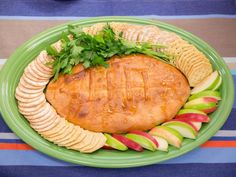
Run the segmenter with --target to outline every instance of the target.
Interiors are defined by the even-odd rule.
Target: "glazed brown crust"
[[[109,69],[101,67],[93,68],[86,70],[80,65],[74,67],[72,75],[60,76],[56,82],[50,82],[47,88],[46,94],[46,98],[56,110],[58,114],[64,117],[69,121],[91,131],[99,132],[118,133],[123,133],[133,129],[143,130],[147,130],[165,121],[173,118],[188,98],[190,91],[189,85],[183,74],[174,67],[150,57],[143,55],[133,55],[120,58],[115,56],[109,61]]]

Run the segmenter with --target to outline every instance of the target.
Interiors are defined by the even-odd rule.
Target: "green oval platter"
[[[213,48],[197,37],[190,33],[168,24],[162,22],[126,17],[99,17],[97,18],[90,18],[72,22],[52,28],[37,35],[17,49],[7,61],[0,73],[0,110],[3,117],[8,126],[24,141],[35,149],[53,157],[69,162],[88,166],[110,168],[122,168],[148,165],[164,161],[184,154],[194,149],[206,141],[218,131],[227,119],[232,108],[234,96],[234,86],[231,74],[227,66],[222,59]],[[156,152],[145,151],[141,153],[129,150],[125,152],[121,152],[113,150],[105,150],[101,149],[94,153],[90,154],[85,154],[58,146],[44,139],[31,128],[25,118],[19,113],[14,95],[16,87],[25,67],[48,45],[58,40],[63,30],[66,30],[68,24],[87,26],[100,22],[113,22],[124,22],[145,25],[155,25],[165,30],[171,31],[176,33],[186,40],[193,44],[209,58],[214,68],[222,75],[223,83],[221,88],[222,100],[220,101],[218,109],[211,115],[212,121],[209,123],[203,126],[196,140],[185,139],[181,148],[177,149],[173,147],[169,147],[169,152],[156,151]]]

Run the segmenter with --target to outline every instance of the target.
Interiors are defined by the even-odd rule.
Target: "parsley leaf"
[[[83,32],[81,28],[70,25],[69,24],[67,32],[63,32],[61,37],[62,45],[62,50],[58,53],[51,45],[46,48],[48,54],[55,58],[52,64],[53,66],[53,70],[54,80],[58,80],[59,73],[66,74],[71,74],[74,65],[81,64],[86,68],[94,67],[98,66],[102,66],[107,68],[109,66],[107,62],[112,56],[116,55],[121,56],[133,54],[138,53],[144,54],[169,63],[171,59],[165,53],[161,52],[157,52],[152,49],[163,48],[166,46],[160,45],[152,45],[147,43],[143,43],[139,44],[129,42],[122,39],[122,32],[117,37],[110,25],[106,25],[100,33],[96,35],[92,36]],[[71,41],[70,39],[72,35],[73,39]],[[70,35],[70,38],[67,36]]]

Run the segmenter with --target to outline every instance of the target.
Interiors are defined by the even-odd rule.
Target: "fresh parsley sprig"
[[[153,51],[153,45],[147,43],[143,43],[139,44],[131,43],[122,39],[122,32],[117,37],[116,35],[111,27],[107,24],[104,28],[99,34],[92,36],[83,32],[81,28],[69,25],[67,33],[63,32],[61,37],[62,45],[62,50],[58,53],[52,46],[48,46],[46,50],[48,54],[55,58],[53,65],[53,70],[54,80],[58,80],[59,73],[66,74],[71,74],[73,66],[79,64],[83,64],[84,67],[87,68],[99,66],[108,67],[107,61],[114,55],[122,56],[131,54],[138,53],[144,54],[164,61],[170,63],[170,57],[164,53],[160,52]],[[163,48],[163,45],[156,45],[155,48]],[[73,39],[69,39],[68,35],[71,35]]]

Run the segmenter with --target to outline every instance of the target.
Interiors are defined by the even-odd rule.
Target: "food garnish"
[[[94,36],[84,33],[81,28],[70,25],[68,27],[68,34],[72,36],[72,41],[64,31],[62,34],[62,50],[58,53],[53,46],[48,46],[46,50],[48,54],[55,58],[53,65],[53,77],[56,81],[61,71],[63,75],[64,74],[71,74],[73,66],[79,64],[83,64],[84,67],[87,68],[99,66],[108,67],[107,61],[114,55],[122,56],[127,55],[138,53],[147,55],[160,60],[170,63],[170,57],[166,54],[162,52],[153,51],[153,47],[158,48],[162,48],[166,46],[160,45],[152,45],[148,43],[142,43],[138,44],[125,41],[122,37],[122,31],[117,37],[110,25],[106,25],[101,32]]]

